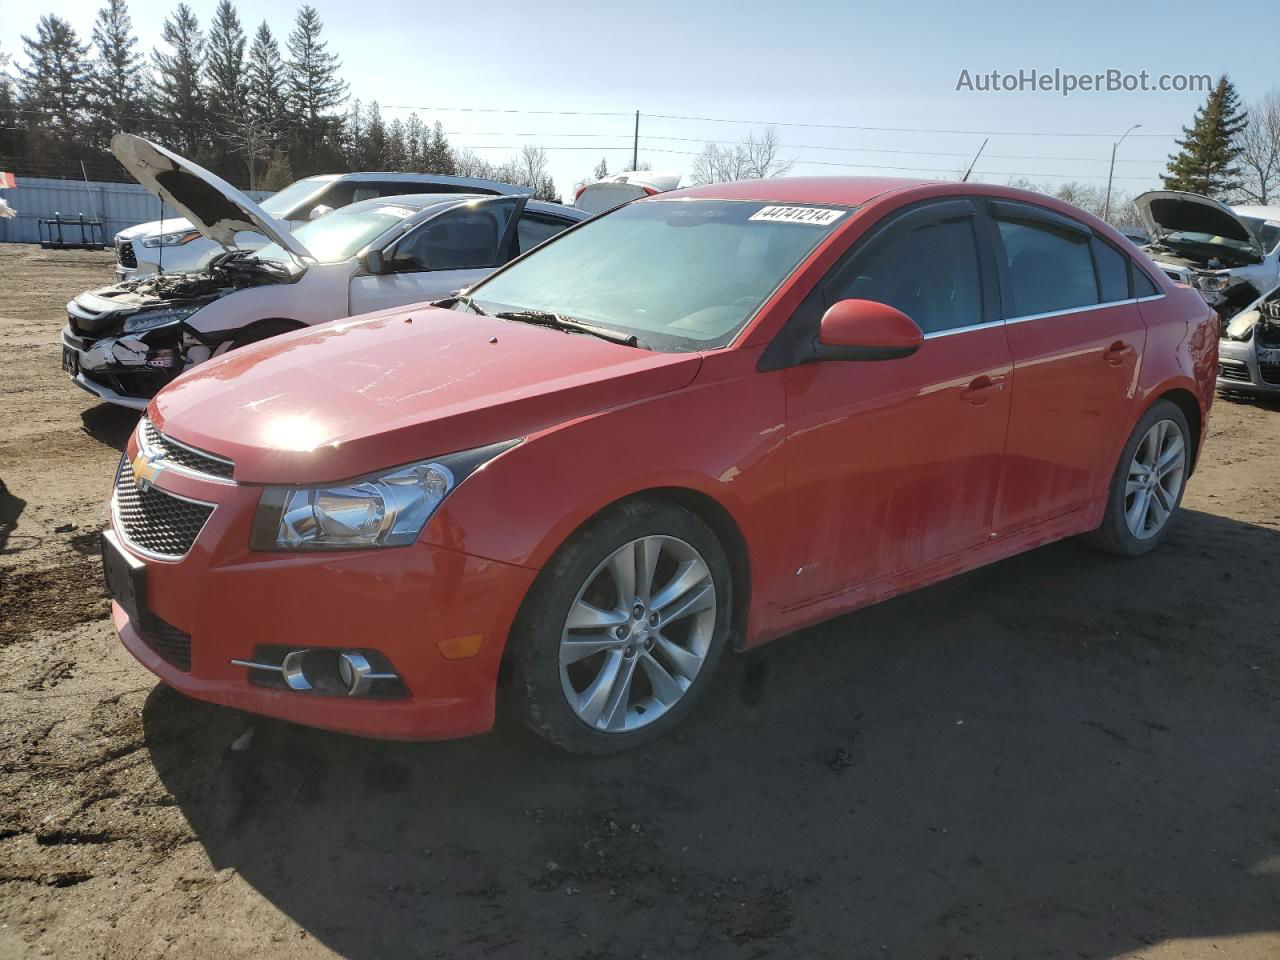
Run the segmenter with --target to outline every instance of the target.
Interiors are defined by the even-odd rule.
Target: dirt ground
[[[679,734],[642,751],[609,760],[569,757],[505,720],[492,735],[444,744],[387,744],[315,732],[193,702],[160,685],[119,646],[109,625],[95,547],[114,465],[135,418],[76,391],[59,371],[57,339],[67,298],[109,278],[110,255],[0,247],[0,709],[0,957],[207,958],[397,957],[712,958],[1277,958],[1280,947],[1280,406],[1218,401],[1207,450],[1173,534],[1157,553],[1135,561],[1106,557],[1074,542],[1051,546],[788,638],[727,663],[704,705]]]

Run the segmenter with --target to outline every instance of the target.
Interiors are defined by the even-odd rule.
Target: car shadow
[[[435,744],[386,743],[327,734],[201,704],[157,686],[144,707],[144,736],[160,778],[217,868],[232,867],[270,902],[338,954],[358,959],[397,955],[528,957],[682,956],[875,957],[1108,957],[1174,938],[1235,935],[1280,928],[1280,677],[1274,600],[1280,532],[1186,510],[1161,550],[1135,561],[1101,555],[1076,542],[1059,543],[830,622],[727,661],[706,701],[680,731],[649,747],[609,759],[567,756],[509,721],[482,738]],[[251,728],[255,737],[244,752],[229,745]]]
[[[0,555],[9,552],[7,546],[10,537],[17,525],[18,520],[26,505],[26,501],[12,494],[7,488],[4,481],[0,478]]]
[[[102,403],[81,411],[82,426],[86,433],[103,443],[116,449],[121,452],[125,450],[131,433],[137,425],[140,415],[139,411],[111,404]]]

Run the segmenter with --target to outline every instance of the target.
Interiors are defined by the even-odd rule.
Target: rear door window
[[[1130,296],[1128,266],[1129,258],[1116,250],[1107,242],[1095,237],[1093,244],[1093,251],[1102,302],[1107,303],[1128,300]]]
[[[521,217],[517,227],[517,238],[518,248],[515,253],[520,254],[532,249],[571,226],[573,221],[527,212]]]
[[[1048,222],[997,219],[997,224],[1004,251],[1000,254],[1007,279],[1007,294],[1011,302],[1005,304],[1005,316],[1012,318],[1052,313],[1099,304],[1098,283],[1090,247],[1091,234],[1067,229],[1060,229]]]

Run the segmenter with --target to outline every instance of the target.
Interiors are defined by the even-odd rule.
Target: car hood
[[[403,463],[526,436],[562,422],[682,388],[691,382],[701,363],[701,355],[658,353],[532,325],[419,305],[318,326],[237,350],[193,369],[160,392],[149,407],[152,420],[175,440],[234,460],[237,482],[310,484],[347,479]]]
[[[1179,191],[1150,191],[1139,196],[1134,201],[1152,238],[1157,239],[1174,232],[1191,232],[1217,236],[1250,245],[1260,259],[1264,254],[1260,242],[1244,221],[1229,207],[1208,197]]]
[[[189,224],[210,240],[229,250],[237,247],[235,236],[240,231],[254,231],[298,257],[308,257],[309,253],[284,225],[275,220],[247,196],[214,174],[158,145],[133,134],[119,133],[112,138],[110,149],[121,163],[148,191],[166,201],[187,217]]]

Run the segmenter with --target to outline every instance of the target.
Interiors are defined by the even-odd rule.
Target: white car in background
[[[594,216],[631,200],[676,189],[681,184],[682,174],[658,173],[650,171],[632,171],[612,175],[579,188],[575,195],[574,207]]]
[[[314,176],[295,182],[260,202],[259,208],[284,229],[292,230],[328,212],[362,200],[411,194],[456,193],[515,196],[533,194],[531,189],[480,178],[411,173],[370,173],[363,172]],[[222,248],[202,234],[188,218],[171,218],[135,225],[117,233],[114,238],[117,280],[125,280],[160,272],[185,272],[199,269],[213,257],[222,252]],[[239,248],[250,249],[267,242],[259,232],[245,231],[236,238]]]
[[[392,307],[445,298],[482,279],[494,269],[589,216],[574,208],[530,199],[529,195],[429,194],[384,197],[352,203],[289,232],[240,191],[184,158],[134,135],[120,134],[113,139],[112,149],[140,183],[184,213],[202,236],[223,250],[203,270],[146,276],[82,294],[67,304],[68,323],[62,334],[62,367],[77,385],[107,402],[142,410],[153,395],[185,370],[225,351],[307,326]],[[248,231],[258,235],[259,249],[243,250],[239,242]]]
[[[1139,196],[1135,200],[1151,238],[1143,248],[1162,271],[1175,280],[1195,287],[1225,322],[1280,283],[1280,206],[1229,206],[1205,196],[1176,191],[1152,191]]]

